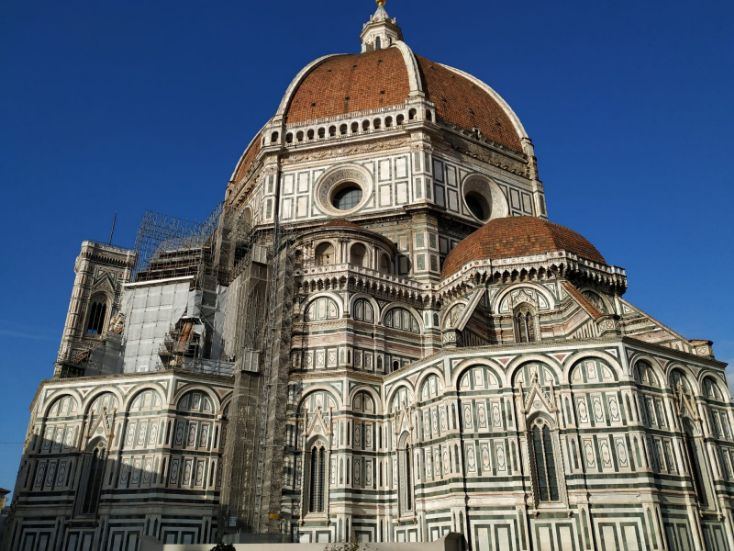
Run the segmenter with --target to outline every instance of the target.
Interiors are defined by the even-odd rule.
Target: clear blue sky
[[[82,239],[107,240],[113,213],[119,214],[115,243],[131,247],[142,212],[149,209],[194,220],[203,218],[221,198],[235,162],[254,133],[272,115],[291,78],[307,62],[326,53],[357,51],[359,30],[375,6],[368,0],[255,2],[247,1],[65,2],[5,0],[0,20],[0,165],[2,235],[0,337],[3,398],[0,419],[0,486],[12,489],[28,418],[28,409],[40,380],[51,375],[73,279],[73,262]],[[530,2],[391,0],[386,9],[400,21],[407,42],[420,54],[473,73],[497,89],[519,114],[535,144],[552,219],[579,231],[594,242],[610,262],[627,268],[630,282],[627,298],[688,337],[711,338],[719,359],[734,362],[734,301],[727,282],[734,271],[731,161],[734,148],[734,2],[612,1]]]

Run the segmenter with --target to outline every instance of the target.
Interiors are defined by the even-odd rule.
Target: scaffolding
[[[211,254],[213,240],[222,212],[222,203],[219,203],[203,222],[195,222],[150,211],[144,213],[136,236],[135,247],[138,257],[133,273],[133,281],[144,281],[189,275],[198,275]]]

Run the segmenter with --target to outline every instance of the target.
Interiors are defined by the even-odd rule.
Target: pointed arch
[[[96,513],[98,508],[106,469],[107,461],[108,444],[106,438],[98,437],[90,441],[84,453],[82,482],[78,489],[77,500],[78,512],[83,515],[90,515]]]
[[[403,431],[399,436],[397,442],[398,478],[398,499],[400,515],[406,515],[411,513],[415,510],[414,497],[414,479],[413,450],[412,437],[408,431]]]
[[[537,414],[528,419],[528,449],[533,477],[533,486],[536,504],[560,502],[561,498],[562,458],[559,452],[560,448],[557,441],[557,428],[553,422],[547,415]]]
[[[542,304],[536,304],[538,310],[555,309],[557,301],[553,294],[546,288],[540,285],[526,282],[522,282],[510,286],[496,295],[490,304],[491,311],[495,313],[499,313],[503,310],[502,305],[506,298],[512,293],[518,290],[527,289],[541,296],[547,302],[547,308]]]
[[[512,312],[515,343],[531,343],[540,340],[540,330],[536,308],[531,304],[526,301],[515,306]]]

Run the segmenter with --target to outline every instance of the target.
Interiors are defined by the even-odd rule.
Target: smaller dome
[[[566,251],[600,264],[606,264],[606,261],[597,248],[581,235],[563,226],[539,218],[527,216],[495,218],[465,238],[449,253],[444,262],[442,273],[443,278],[448,277],[460,270],[466,263],[478,260],[523,257],[557,251]]]

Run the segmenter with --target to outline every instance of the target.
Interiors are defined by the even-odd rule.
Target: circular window
[[[491,180],[481,175],[476,174],[470,176],[464,181],[463,188],[463,196],[466,209],[470,215],[482,222],[487,222],[492,218],[496,218],[508,216],[509,210],[504,194],[497,184]]]
[[[336,188],[332,195],[331,202],[332,206],[340,210],[350,210],[356,207],[360,202],[362,198],[362,190],[360,186],[352,182],[346,182]]]
[[[474,216],[479,219],[484,221],[490,218],[490,207],[485,198],[477,192],[472,191],[467,193],[465,198],[467,206]]]
[[[314,197],[316,206],[322,213],[333,216],[343,216],[356,212],[367,204],[372,194],[372,176],[363,166],[349,164],[336,167],[323,174],[316,183]]]

